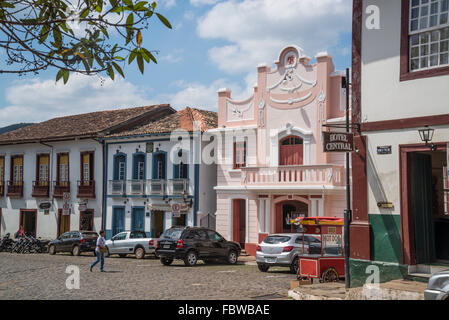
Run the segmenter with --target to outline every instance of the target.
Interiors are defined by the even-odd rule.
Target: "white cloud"
[[[190,0],[190,3],[195,6],[207,5],[211,5],[216,3],[220,0]]]
[[[217,4],[202,17],[198,21],[197,31],[200,37],[208,39],[224,39],[230,43],[226,45],[213,47],[209,51],[209,57],[221,70],[231,73],[247,72],[256,68],[257,64],[263,62],[272,63],[278,56],[280,50],[286,45],[293,44],[301,46],[309,56],[314,56],[317,52],[328,50],[338,44],[339,36],[344,32],[351,32],[352,1],[348,0],[244,0],[240,1],[228,0]]]
[[[183,81],[177,81],[173,84],[181,89],[176,93],[171,95],[161,95],[159,98],[166,101],[170,101],[170,104],[175,108],[179,110],[184,108],[187,106],[208,110],[217,111],[218,95],[217,90],[224,87],[232,89],[232,99],[242,99],[247,97],[250,93],[236,84],[227,81],[223,79],[219,79],[210,84],[209,86],[198,83],[187,83]]]
[[[162,61],[166,61],[170,63],[178,63],[182,61],[183,59],[183,57],[184,49],[177,49],[173,51],[173,52],[161,57],[159,60]]]
[[[170,8],[174,6],[175,4],[176,6],[176,0],[162,0],[158,1],[161,2],[166,8]]]
[[[114,81],[107,79],[103,82],[97,77],[89,77],[75,74],[70,77],[69,81],[65,86],[61,81],[57,83],[53,80],[41,80],[37,79],[16,81],[10,86],[5,89],[6,107],[0,109],[0,126],[21,122],[37,122],[47,120],[54,117],[105,110],[147,105],[158,103],[147,98],[144,90],[119,77]]]

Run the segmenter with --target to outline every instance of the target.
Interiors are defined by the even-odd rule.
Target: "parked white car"
[[[129,254],[134,254],[137,259],[142,259],[147,254],[155,254],[155,247],[156,249],[158,238],[148,238],[145,232],[141,231],[127,231],[116,234],[111,239],[106,241],[106,246],[108,250],[106,256],[117,254],[121,257],[125,257]]]

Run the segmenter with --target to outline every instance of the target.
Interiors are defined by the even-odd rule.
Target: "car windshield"
[[[184,229],[167,229],[161,236],[161,238],[176,240],[180,238],[182,233]]]
[[[269,236],[262,242],[269,244],[276,244],[288,242],[291,238],[292,237],[286,236],[275,235],[273,236]]]
[[[98,237],[98,234],[95,232],[82,232],[83,237],[90,238]]]

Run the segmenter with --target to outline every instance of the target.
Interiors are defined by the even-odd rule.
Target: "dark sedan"
[[[71,231],[63,234],[56,239],[52,241],[48,244],[49,252],[52,256],[58,252],[69,252],[75,256],[79,256],[83,252],[94,252],[96,247],[96,243],[98,236],[97,232],[87,231]]]
[[[223,260],[230,264],[236,264],[241,251],[241,247],[238,243],[225,240],[223,237],[216,232],[205,228],[195,227],[174,227],[165,231],[160,237],[157,246],[156,255],[160,257],[161,263],[165,265],[170,265],[174,259],[179,259],[183,260],[186,266],[194,266],[198,260],[202,260],[207,263],[217,260]]]

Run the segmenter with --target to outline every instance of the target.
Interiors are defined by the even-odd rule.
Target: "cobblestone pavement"
[[[170,266],[163,266],[160,261],[151,256],[139,261],[132,257],[126,258],[105,258],[105,272],[100,274],[98,264],[91,273],[88,266],[94,261],[94,256],[86,253],[78,257],[67,254],[59,254],[52,256],[45,254],[22,254],[0,253],[0,299],[108,299],[150,299],[154,300],[163,299],[210,299],[215,300],[226,299],[235,300],[276,298],[287,298],[290,281],[295,279],[295,275],[289,273],[289,268],[273,268],[267,273],[260,272],[255,265],[245,265],[241,263],[235,266],[225,265],[206,265],[201,262],[193,268],[185,267],[182,261],[176,261]],[[80,269],[80,289],[68,290],[66,286],[66,280],[69,274],[65,273],[68,265],[77,265]]]

